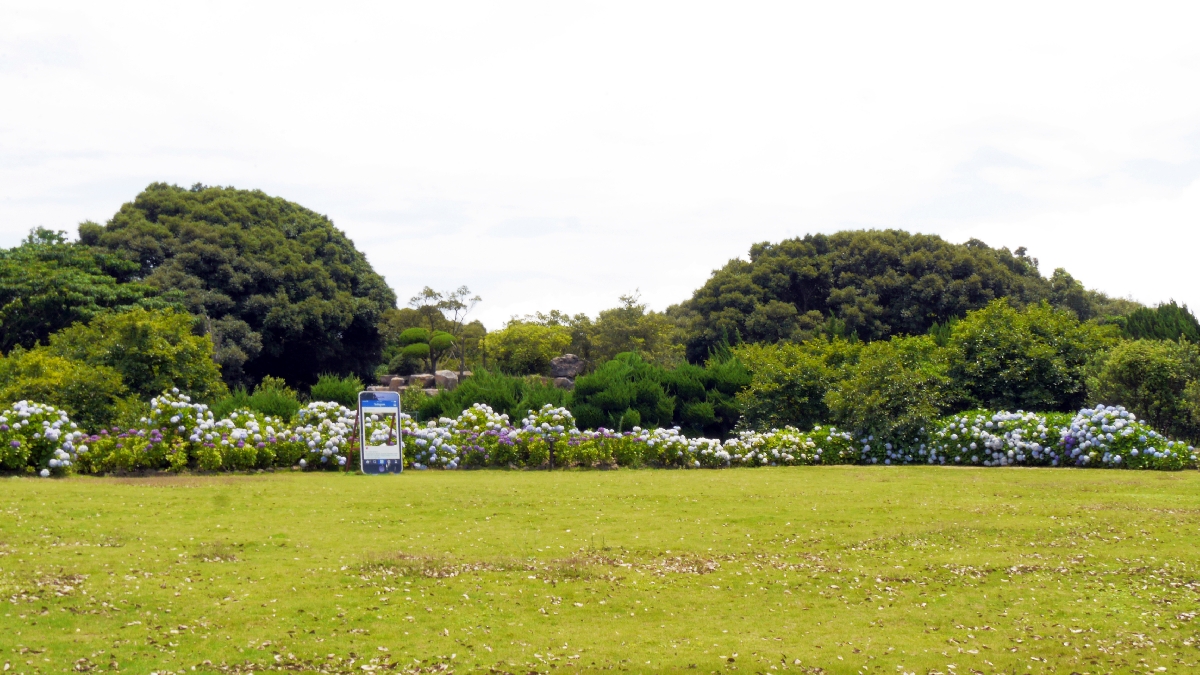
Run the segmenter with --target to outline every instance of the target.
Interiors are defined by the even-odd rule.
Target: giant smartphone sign
[[[400,401],[398,392],[359,392],[359,416],[358,423],[360,442],[360,468],[364,474],[377,474],[400,473],[403,468],[403,442],[399,427]]]

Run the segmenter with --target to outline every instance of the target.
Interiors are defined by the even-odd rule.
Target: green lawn
[[[1200,477],[1197,473],[916,467],[819,467],[709,471],[413,472],[393,478],[300,473],[119,479],[0,479],[0,667],[9,673],[116,670],[128,673],[279,670],[358,673],[387,670],[539,672],[602,669],[720,672],[1024,673],[1198,672],[1200,592]]]

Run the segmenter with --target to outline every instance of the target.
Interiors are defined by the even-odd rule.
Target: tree
[[[674,324],[665,314],[647,310],[647,305],[640,302],[640,296],[636,290],[633,294],[620,296],[620,306],[601,311],[593,326],[590,340],[592,356],[597,362],[603,362],[623,352],[635,352],[648,362],[664,366],[675,364],[681,355],[678,343],[674,338]]]
[[[1089,381],[1089,391],[1095,402],[1125,406],[1153,427],[1174,437],[1200,441],[1200,347],[1185,341],[1175,342],[1151,339],[1122,342],[1098,358]]]
[[[464,342],[465,318],[482,299],[478,295],[471,296],[469,288],[464,285],[450,291],[436,291],[428,285],[410,299],[409,304],[421,316],[426,319],[430,331],[435,331],[444,326],[443,330],[451,335],[459,357],[460,373],[465,369],[465,350]]]
[[[0,404],[6,405],[22,399],[50,404],[66,410],[71,419],[83,429],[93,432],[115,423],[122,402],[129,393],[117,371],[107,365],[95,365],[55,355],[43,346],[28,350],[18,347],[6,357],[0,355]]]
[[[135,264],[108,253],[66,241],[65,233],[36,228],[18,247],[0,251],[0,353],[6,353],[16,347],[30,348],[38,344],[45,344],[51,333],[77,322],[85,322],[105,311],[120,311],[136,306],[151,308],[170,306],[180,298],[158,297],[158,289],[145,284],[129,282],[138,268]]]
[[[429,372],[436,372],[439,359],[454,347],[454,338],[450,333],[443,331],[435,331],[431,332],[421,327],[416,327],[405,330],[399,337],[398,342],[403,347],[400,358],[419,361],[424,360],[429,364]]]
[[[104,366],[117,372],[130,392],[144,400],[155,396],[168,389],[177,388],[202,401],[211,402],[225,395],[228,391],[212,358],[212,343],[207,337],[194,335],[192,331],[193,321],[189,314],[168,310],[148,310],[137,308],[125,312],[99,315],[87,324],[76,324],[51,336],[48,351],[54,355],[95,366]]]
[[[906,445],[918,442],[924,432],[946,409],[950,400],[944,355],[930,336],[898,337],[865,345],[859,353],[857,361],[849,366],[845,377],[832,385],[825,398],[833,421],[843,428],[850,429],[861,437],[874,437],[880,442],[898,442]]]
[[[1182,338],[1194,343],[1200,343],[1200,322],[1188,308],[1186,304],[1181,307],[1172,301],[1153,308],[1140,308],[1126,316],[1122,327],[1125,335],[1133,339],[1145,339],[1177,341]]]
[[[863,343],[819,337],[803,343],[743,344],[732,351],[751,373],[750,385],[738,394],[737,401],[745,426],[761,431],[791,426],[806,430],[831,419],[825,397],[831,387],[845,377],[850,365],[856,362]]]
[[[951,377],[960,389],[961,407],[1037,411],[1071,411],[1086,404],[1086,366],[1091,356],[1116,342],[1117,327],[1080,322],[1071,311],[1053,308],[1047,302],[1017,310],[1002,300],[996,300],[983,309],[969,313],[952,326],[948,344]]]
[[[381,358],[383,344],[376,326],[384,310],[395,306],[395,295],[348,238],[328,218],[286,200],[251,191],[197,185],[190,189],[154,182],[103,226],[86,222],[79,227],[80,241],[104,253],[118,256],[137,265],[132,278],[159,289],[181,291],[186,309],[201,318],[202,328],[209,330],[230,384],[250,383],[270,374],[284,379],[293,386],[310,385],[322,371],[369,377]]]
[[[564,327],[570,332],[571,342],[563,352],[577,355],[586,361],[591,361],[593,357],[592,343],[595,331],[594,322],[585,313],[578,313],[573,316],[555,309],[545,313],[539,311],[534,314],[524,316],[520,322],[545,326]]]
[[[702,362],[714,345],[721,343],[802,341],[820,334],[850,336],[867,341],[898,335],[924,335],[934,323],[944,323],[999,298],[1007,298],[1019,307],[1051,297],[1050,283],[1038,271],[1037,262],[1021,249],[1015,254],[1006,249],[994,249],[977,240],[955,245],[936,236],[913,234],[897,230],[872,230],[810,235],[773,244],[762,243],[751,246],[749,260],[734,259],[720,269],[686,302],[667,311],[684,332],[687,359]],[[1103,295],[1092,294],[1092,301],[1108,300]]]
[[[513,320],[503,329],[491,332],[484,339],[485,351],[497,368],[506,373],[519,375],[530,374],[544,375],[549,373],[551,359],[563,354],[571,342],[571,331],[563,326],[537,324]]]

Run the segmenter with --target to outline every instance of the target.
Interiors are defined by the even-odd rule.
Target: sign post
[[[403,439],[399,428],[400,405],[399,393],[387,391],[380,392],[359,392],[358,421],[360,456],[360,468],[364,474],[375,475],[401,473],[403,469]]]

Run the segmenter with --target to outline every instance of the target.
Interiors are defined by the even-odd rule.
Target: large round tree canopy
[[[328,218],[296,204],[261,192],[195,185],[190,189],[154,182],[130,203],[126,203],[105,226],[86,222],[79,227],[81,241],[129,259],[141,267],[136,276],[153,287],[182,290],[188,308],[213,337],[226,380],[232,384],[256,381],[266,375],[282,377],[292,384],[311,384],[321,372],[369,376],[381,358],[382,342],[375,324],[384,310],[395,306],[395,295],[348,238]]]
[[[688,327],[687,350],[689,360],[702,361],[719,342],[769,342],[805,339],[822,326],[866,340],[926,332],[933,324],[964,316],[967,311],[982,308],[995,298],[1006,297],[1018,305],[1054,297],[1053,285],[1039,274],[1036,261],[1026,256],[1024,250],[993,249],[976,239],[957,245],[931,235],[910,234],[899,230],[839,232],[831,235],[813,234],[775,244],[763,243],[752,246],[748,260],[734,259],[720,269],[682,305],[671,310]]]

